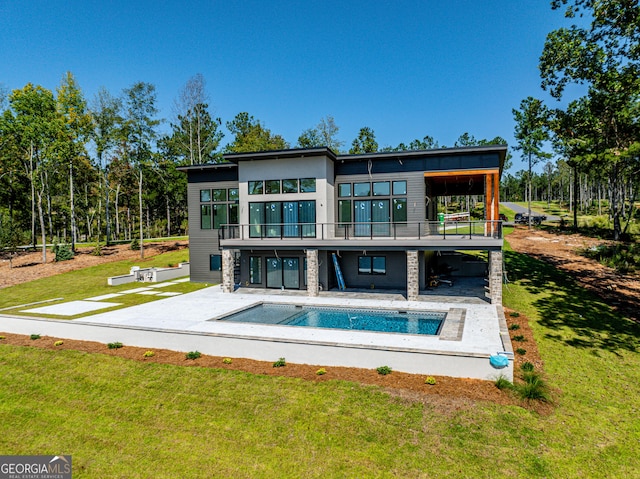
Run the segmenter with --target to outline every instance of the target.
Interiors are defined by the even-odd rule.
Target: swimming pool
[[[218,319],[225,321],[280,325],[338,329],[410,334],[433,335],[439,334],[442,325],[446,317],[447,312],[421,311],[417,312],[395,311],[386,311],[346,308],[338,308],[264,303]]]

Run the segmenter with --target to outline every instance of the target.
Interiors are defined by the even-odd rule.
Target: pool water
[[[267,304],[261,304],[219,319],[226,321],[279,325],[369,331],[411,334],[438,335],[446,316],[445,312],[422,311],[418,312],[390,311],[382,311],[346,308],[335,308],[293,305]]]

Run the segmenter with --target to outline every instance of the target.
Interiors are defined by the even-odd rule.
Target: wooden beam
[[[465,170],[443,171],[434,171],[424,172],[424,177],[434,177],[457,176],[466,176],[489,175],[497,175],[500,170],[494,169],[488,170]]]

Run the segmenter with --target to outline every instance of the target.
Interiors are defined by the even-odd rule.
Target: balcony
[[[294,223],[223,225],[219,231],[220,247],[225,248],[248,249],[257,248],[296,249],[304,248],[357,250],[379,248],[386,250],[433,249],[453,250],[458,249],[500,249],[502,245],[502,221],[430,221],[402,223],[365,222],[351,223]]]

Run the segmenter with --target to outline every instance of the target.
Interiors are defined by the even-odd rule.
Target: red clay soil
[[[54,261],[55,256],[51,251],[47,251],[47,263],[42,263],[42,251],[20,252],[12,261],[13,266],[11,269],[8,253],[0,253],[0,288],[11,286],[41,278],[55,275],[100,264],[124,260],[135,260],[140,259],[140,251],[130,250],[130,244],[105,246],[102,249],[102,256],[93,255],[94,248],[78,248],[72,260],[58,262]],[[144,248],[144,258],[148,259],[156,255],[171,251],[188,248],[188,241],[145,243]],[[140,260],[140,264],[144,264],[144,260]]]
[[[425,384],[426,376],[394,371],[387,375],[381,375],[374,370],[340,367],[325,367],[326,375],[315,374],[324,365],[304,365],[287,363],[285,367],[274,368],[272,363],[232,357],[232,364],[224,364],[221,357],[205,356],[195,360],[187,360],[184,353],[167,350],[153,349],[154,357],[143,357],[147,349],[127,346],[117,349],[108,349],[105,344],[61,338],[45,337],[32,341],[29,336],[1,333],[4,337],[0,343],[20,346],[39,347],[49,349],[72,349],[89,353],[106,354],[132,360],[170,364],[188,367],[196,366],[240,370],[254,374],[295,377],[310,381],[343,380],[382,387],[391,394],[412,401],[419,401],[437,406],[444,413],[470,407],[478,401],[488,401],[499,404],[512,404],[534,409],[544,415],[552,410],[552,405],[539,403],[525,403],[517,399],[510,393],[497,389],[494,383],[490,381],[435,376],[436,385]],[[99,257],[91,255],[92,249],[80,250],[73,260],[57,263],[50,261],[45,264],[38,263],[41,253],[28,253],[14,259],[14,268],[10,270],[6,260],[0,267],[0,288],[105,262],[139,258],[139,252],[130,250],[127,245],[104,248],[104,256]],[[542,370],[543,364],[527,320],[522,314],[514,318],[507,309],[505,313],[509,325],[517,323],[520,329],[512,331],[512,335],[523,335],[526,352],[524,356],[516,354],[514,370],[519,371],[521,363],[528,361],[534,364],[537,370]],[[186,246],[186,242],[145,245],[145,257]],[[59,347],[53,344],[60,340],[64,342]],[[515,348],[519,347],[519,343],[514,343]]]
[[[640,322],[640,275],[626,275],[618,273],[613,269],[580,255],[578,250],[594,247],[612,242],[588,237],[577,234],[557,234],[553,232],[537,229],[530,230],[526,227],[518,227],[506,239],[515,251],[520,252],[552,264],[557,268],[566,272],[571,276],[583,287],[593,292],[624,315]]]

